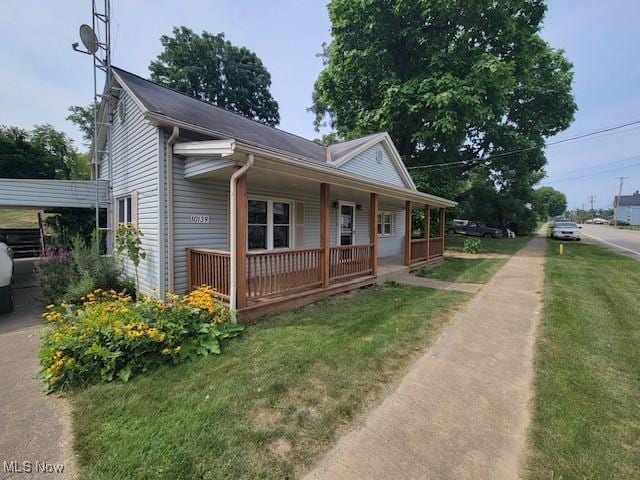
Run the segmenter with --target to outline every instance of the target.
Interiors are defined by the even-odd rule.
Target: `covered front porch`
[[[236,209],[235,262],[231,262],[230,235],[225,235],[226,249],[191,244],[186,247],[186,263],[187,291],[204,284],[212,286],[220,298],[229,303],[234,290],[231,283],[235,277],[235,303],[239,320],[245,321],[272,311],[300,306],[331,295],[373,284],[378,280],[379,272],[385,273],[389,268],[404,269],[442,261],[444,244],[444,208],[421,204],[395,196],[382,185],[370,192],[340,184],[324,182],[255,165],[237,180],[235,202],[232,206],[227,195],[226,207]],[[211,195],[221,190],[238,166],[229,166],[187,181],[210,186]],[[432,217],[437,229],[432,229]]]

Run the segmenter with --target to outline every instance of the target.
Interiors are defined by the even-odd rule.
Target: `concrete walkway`
[[[539,237],[534,239],[510,260],[477,295],[431,348],[412,366],[395,391],[370,413],[363,426],[342,437],[334,447],[306,477],[312,479],[517,479],[524,460],[529,419],[529,405],[532,395],[534,334],[541,306],[540,291],[543,281],[544,239]]]
[[[38,290],[17,277],[18,287],[15,291],[15,309],[13,313],[0,315],[0,351],[2,355],[0,362],[0,479],[49,479],[54,480],[75,478],[75,470],[69,406],[65,399],[44,395],[41,381],[36,377],[39,371],[38,354],[40,343],[39,335],[42,324],[39,318],[42,306],[38,299]],[[62,465],[64,469],[62,473],[36,472],[36,462],[50,469]],[[29,462],[32,472],[27,474],[24,462]]]

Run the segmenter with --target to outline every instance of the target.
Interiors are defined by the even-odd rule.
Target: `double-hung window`
[[[128,224],[133,223],[132,216],[132,195],[117,198],[117,224]]]
[[[292,216],[292,206],[291,202],[287,201],[255,199],[249,199],[248,204],[248,249],[250,250],[291,248],[292,244],[291,238]]]
[[[394,235],[394,214],[391,212],[383,212],[378,213],[377,224],[377,235],[382,237]]]

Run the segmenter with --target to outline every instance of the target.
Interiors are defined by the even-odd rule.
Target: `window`
[[[117,199],[117,224],[128,224],[133,223],[132,218],[132,196],[127,196],[125,197],[121,197]]]
[[[248,202],[248,250],[264,249],[271,250],[291,247],[291,213],[292,209],[291,202],[285,201],[250,199]]]
[[[381,212],[378,214],[377,225],[377,232],[378,236],[394,236],[394,214],[391,212]]]

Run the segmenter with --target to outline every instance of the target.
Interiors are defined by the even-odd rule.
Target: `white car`
[[[12,284],[14,267],[12,250],[4,243],[0,242],[0,313],[10,313],[13,309],[13,305]]]
[[[550,237],[553,239],[568,240],[572,240],[581,241],[581,236],[580,227],[574,222],[559,221],[553,224],[550,229]]]

